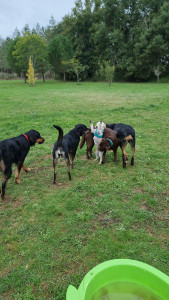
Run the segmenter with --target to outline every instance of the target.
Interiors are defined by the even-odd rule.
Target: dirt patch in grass
[[[162,195],[164,195],[168,197],[169,197],[169,188],[163,192],[162,191]]]
[[[141,205],[138,207],[142,210],[149,211],[153,210],[145,203]]]
[[[138,193],[145,194],[145,191],[141,188],[136,188],[138,189],[134,189],[134,193]]]
[[[8,195],[4,197],[6,198],[2,200],[0,208],[0,212],[5,210],[10,203],[10,209],[12,208],[16,208],[22,206],[23,204],[23,202],[22,197],[20,200],[19,198],[15,199],[11,196],[13,195]]]

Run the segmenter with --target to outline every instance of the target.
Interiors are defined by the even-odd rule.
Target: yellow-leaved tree
[[[29,68],[26,75],[27,75],[29,84],[30,86],[34,86],[35,80],[36,80],[34,72],[33,64],[32,63],[31,57],[30,55],[29,62]]]

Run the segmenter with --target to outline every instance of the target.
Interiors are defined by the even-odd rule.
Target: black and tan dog
[[[63,135],[63,131],[62,128],[56,125],[52,125],[59,131],[59,135],[58,139],[55,144],[53,150],[53,160],[54,174],[54,178],[53,182],[55,185],[56,181],[56,174],[57,174],[56,170],[56,166],[59,158],[63,157],[67,165],[67,171],[69,179],[70,180],[71,180],[70,167],[70,160],[71,162],[71,167],[74,168],[74,161],[77,149],[79,144],[80,138],[87,129],[86,125],[81,124],[77,124],[74,129],[70,130],[66,135]]]
[[[5,194],[6,184],[9,178],[11,177],[12,173],[12,164],[16,164],[15,182],[20,184],[19,175],[22,167],[26,172],[29,171],[29,170],[24,163],[24,161],[30,149],[30,147],[35,145],[36,143],[41,144],[44,142],[44,138],[41,137],[39,132],[35,130],[31,130],[23,134],[19,135],[19,136],[1,141],[0,142],[0,169],[3,173],[3,179],[1,193],[1,198],[4,198]]]
[[[133,127],[129,125],[121,123],[115,123],[111,124],[106,124],[106,127],[111,129],[119,133],[119,136],[122,140],[120,144],[120,146],[122,150],[123,167],[127,166],[126,165],[126,161],[128,160],[128,157],[126,153],[125,154],[125,149],[128,142],[130,142],[129,143],[131,147],[132,153],[131,164],[133,167],[134,163],[135,146],[136,140],[135,135],[135,131]],[[127,140],[123,140],[122,137],[126,137],[131,135],[132,139],[128,139],[128,141]]]

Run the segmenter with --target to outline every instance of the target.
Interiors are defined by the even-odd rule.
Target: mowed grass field
[[[96,265],[107,260],[122,258],[127,258],[142,261],[155,267],[167,274],[169,269],[168,240],[168,227],[169,213],[167,208],[169,195],[168,175],[169,165],[169,133],[168,129],[169,121],[169,84],[160,84],[152,83],[145,84],[115,83],[109,88],[107,83],[83,83],[79,85],[75,83],[51,81],[45,83],[39,82],[32,88],[20,81],[0,81],[0,140],[16,136],[31,129],[37,129],[45,139],[45,143],[31,148],[25,162],[31,169],[30,173],[21,172],[19,185],[14,183],[14,176],[15,166],[13,166],[13,174],[7,185],[6,198],[0,202],[0,299],[50,299],[65,300],[66,291],[69,284],[78,287],[85,274]],[[95,148],[92,160],[87,160],[85,155],[86,145],[83,149],[78,148],[75,162],[77,167],[71,171],[72,181],[68,180],[66,165],[62,159],[59,165],[58,170],[57,184],[53,186],[52,148],[58,136],[58,132],[52,124],[60,125],[66,133],[78,123],[82,123],[89,127],[89,119],[95,123],[101,120],[107,123],[116,123],[121,122],[132,125],[136,132],[135,167],[130,167],[131,151],[129,144],[126,149],[130,157],[126,169],[122,168],[121,149],[118,150],[118,163],[113,163],[113,152],[106,153],[106,161],[104,165],[99,165],[94,159]]]

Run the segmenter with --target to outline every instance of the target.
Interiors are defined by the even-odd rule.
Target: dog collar
[[[107,138],[107,139],[110,143],[111,147],[113,146],[113,143],[111,139]]]
[[[95,137],[102,138],[103,136],[103,130],[102,132],[99,136],[99,133],[98,135],[97,128],[94,134]]]
[[[25,134],[23,134],[24,136],[28,141],[29,143],[30,141],[27,135]]]

